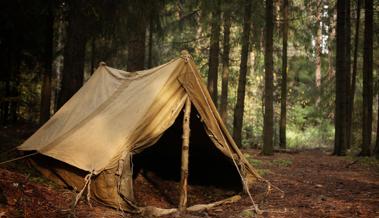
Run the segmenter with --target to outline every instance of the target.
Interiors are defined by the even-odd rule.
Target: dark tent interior
[[[204,125],[201,121],[196,109],[192,104],[190,123],[190,134],[189,157],[189,185],[201,185],[217,187],[229,190],[238,191],[242,189],[240,177],[232,161],[216,148],[204,129]],[[180,181],[181,165],[182,128],[183,116],[184,112],[181,112],[174,123],[161,137],[154,145],[133,156],[134,172],[134,177],[140,172],[153,172],[162,179]]]

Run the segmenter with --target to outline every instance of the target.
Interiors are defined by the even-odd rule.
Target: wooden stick
[[[182,147],[182,151],[181,170],[181,174],[180,191],[179,210],[183,212],[186,208],[187,204],[187,199],[188,167],[189,146],[190,130],[190,124],[191,102],[189,98],[190,97],[188,97],[185,104],[184,114],[183,121],[183,126]]]
[[[229,204],[237,202],[241,199],[241,197],[240,195],[237,195],[230,197],[226,199],[211,203],[207,204],[200,204],[194,205],[190,207],[187,208],[187,210],[191,212],[207,210],[212,208],[218,206],[226,204]]]

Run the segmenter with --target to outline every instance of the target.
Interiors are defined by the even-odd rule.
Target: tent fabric
[[[103,170],[113,168],[123,154],[137,148],[142,141],[152,140],[162,132],[175,118],[184,102],[185,92],[179,90],[180,84],[174,80],[173,74],[183,68],[183,63],[179,59],[167,64],[148,71],[132,74],[104,66],[100,66],[91,79],[43,126],[18,148],[22,150],[34,150],[84,170],[97,174]],[[152,115],[147,119],[147,114],[152,114],[159,116],[154,118],[156,126],[152,125]],[[140,127],[149,124],[149,129]],[[140,137],[144,135],[150,137],[145,139]],[[155,107],[155,111],[150,110]]]
[[[52,118],[17,149],[27,151],[35,150],[42,154],[82,170],[98,175],[91,186],[92,194],[108,205],[120,205],[120,199],[132,202],[133,198],[131,155],[142,151],[156,142],[160,137],[175,121],[182,109],[188,97],[198,111],[206,132],[214,144],[223,154],[232,159],[243,179],[250,178],[255,179],[260,178],[242,154],[225,127],[194,63],[191,56],[184,52],[181,57],[149,70],[133,72],[127,72],[115,69],[102,64],[85,84]],[[80,177],[72,176],[68,169],[64,172],[60,170],[57,174],[66,182],[80,186],[78,182]],[[113,189],[108,196],[105,190]]]

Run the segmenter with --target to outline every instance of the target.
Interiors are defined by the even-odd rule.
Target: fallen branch
[[[225,204],[229,204],[234,203],[240,200],[241,198],[241,196],[240,195],[236,195],[229,198],[223,200],[208,204],[200,204],[194,205],[190,207],[187,208],[187,211],[193,212],[197,211],[201,211],[211,209],[211,208]]]
[[[152,206],[148,206],[141,208],[141,212],[143,216],[154,216],[159,217],[157,216],[162,216],[178,212],[178,209],[176,208],[168,209],[160,208]]]

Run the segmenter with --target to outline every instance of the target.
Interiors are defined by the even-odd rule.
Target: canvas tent
[[[41,172],[48,177],[81,190],[88,186],[89,195],[106,205],[137,213],[141,209],[135,205],[133,193],[133,164],[134,156],[145,153],[149,155],[139,158],[142,165],[150,161],[150,166],[158,166],[166,160],[154,152],[168,144],[172,144],[161,151],[160,155],[166,155],[174,151],[180,151],[171,156],[179,157],[179,162],[176,168],[182,171],[182,176],[188,174],[180,163],[180,155],[185,155],[185,148],[181,153],[182,121],[177,120],[186,116],[182,108],[193,109],[189,119],[198,125],[191,130],[191,138],[185,137],[189,143],[190,158],[192,148],[201,158],[202,148],[207,144],[213,153],[218,153],[213,162],[206,159],[212,157],[212,153],[203,156],[202,162],[198,162],[199,168],[209,169],[202,176],[209,174],[214,171],[223,172],[222,166],[215,164],[221,155],[234,170],[233,175],[222,175],[226,177],[234,177],[245,185],[249,185],[253,179],[260,179],[238,148],[223,123],[212,100],[190,55],[185,51],[180,57],[160,66],[147,70],[135,72],[127,72],[109,67],[102,63],[93,75],[75,95],[45,124],[17,149],[25,151],[37,151],[44,160],[35,162]],[[197,174],[190,169],[189,176]],[[192,139],[197,145],[192,147]],[[164,167],[171,168],[170,163]],[[218,180],[223,180],[221,176]]]

